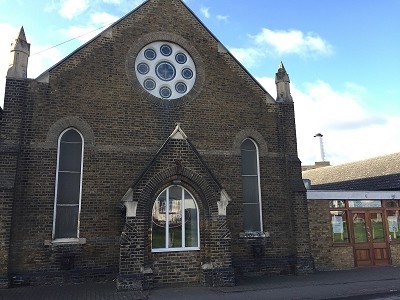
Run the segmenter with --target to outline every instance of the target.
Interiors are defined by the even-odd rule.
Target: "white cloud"
[[[216,17],[218,20],[228,22],[229,18],[229,16],[225,15],[217,15]]]
[[[329,55],[333,53],[332,47],[329,43],[317,35],[312,33],[308,33],[306,34],[298,30],[271,30],[264,27],[260,33],[252,37],[256,43],[262,47],[272,47],[279,55],[286,54],[296,54],[304,56],[325,55]]]
[[[265,56],[265,54],[257,49],[255,48],[230,48],[229,50],[235,57],[238,60],[247,68],[249,68],[256,65],[257,62],[259,58]]]
[[[209,8],[207,7],[202,7],[201,6],[200,11],[207,19],[211,17],[211,15],[209,11]]]
[[[229,48],[230,51],[242,64],[248,68],[255,66],[259,59],[267,56],[270,57],[282,57],[282,55],[294,54],[304,58],[310,57],[315,58],[322,55],[330,55],[333,53],[332,46],[321,38],[315,35],[309,33],[305,34],[300,31],[296,30],[283,31],[281,30],[275,31],[265,28],[258,34],[250,37],[253,43],[252,45],[246,48]]]
[[[330,85],[322,81],[307,84],[301,90],[291,83],[291,90],[295,106],[299,158],[305,164],[311,164],[318,160],[319,144],[314,135],[319,132],[324,135],[325,158],[335,165],[400,151],[400,116],[379,115],[375,112],[369,110],[364,107],[361,100],[367,89],[354,83],[346,83],[343,91],[334,90]],[[274,78],[263,77],[257,79],[274,98],[276,94]]]
[[[107,13],[102,12],[104,13],[93,13],[90,17],[92,23],[96,25],[101,26],[109,25],[113,23],[119,19],[118,17]]]
[[[102,13],[98,12],[90,15],[90,20],[86,25],[78,26],[69,26],[68,28],[60,29],[60,33],[67,39],[76,38],[80,41],[84,43],[88,41],[97,35],[103,30],[104,30],[106,26],[110,25],[119,19],[119,18],[113,15],[106,13]]]
[[[28,78],[35,78],[59,61],[63,58],[63,54],[61,52],[58,48],[51,48],[51,45],[36,45],[35,41],[32,41],[31,46],[31,55],[29,59],[28,68]]]
[[[60,15],[68,19],[71,19],[85,11],[89,6],[89,0],[64,0],[61,2],[61,6],[59,11]]]

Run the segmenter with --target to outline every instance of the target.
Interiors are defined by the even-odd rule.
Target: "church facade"
[[[239,63],[181,0],[148,0],[34,80],[26,76],[30,46],[22,29],[12,46],[10,67],[7,74],[4,107],[0,130],[0,243],[0,285],[4,287],[21,284],[50,284],[89,281],[116,280],[118,289],[145,289],[168,283],[200,284],[214,286],[233,285],[238,276],[303,273],[312,271],[306,193],[301,176],[301,168],[297,153],[294,108],[288,75],[282,63],[276,75],[277,97],[273,98]]]

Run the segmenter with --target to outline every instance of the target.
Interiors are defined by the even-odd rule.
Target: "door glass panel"
[[[367,242],[366,226],[365,215],[364,213],[354,213],[353,216],[353,226],[355,243],[363,243]]]
[[[372,235],[372,241],[375,242],[383,242],[385,241],[384,236],[383,222],[381,213],[371,213],[370,215]]]

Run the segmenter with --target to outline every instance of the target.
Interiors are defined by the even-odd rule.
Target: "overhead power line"
[[[32,56],[43,53],[44,52],[57,47],[64,44],[79,38],[89,34],[93,32],[97,31],[105,27],[109,26],[114,23],[110,23],[97,28],[93,30],[80,35],[65,41],[58,44],[45,49],[35,53],[30,56]]]

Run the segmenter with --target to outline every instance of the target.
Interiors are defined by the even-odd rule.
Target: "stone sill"
[[[353,247],[353,246],[350,242],[348,243],[332,243],[331,246],[334,247]]]
[[[239,234],[239,238],[248,239],[254,239],[265,238],[270,236],[269,232],[264,232],[259,231],[255,232],[240,232]]]
[[[86,244],[86,238],[64,238],[64,239],[46,240],[44,241],[44,245],[48,246],[55,245],[61,245],[80,244]]]

